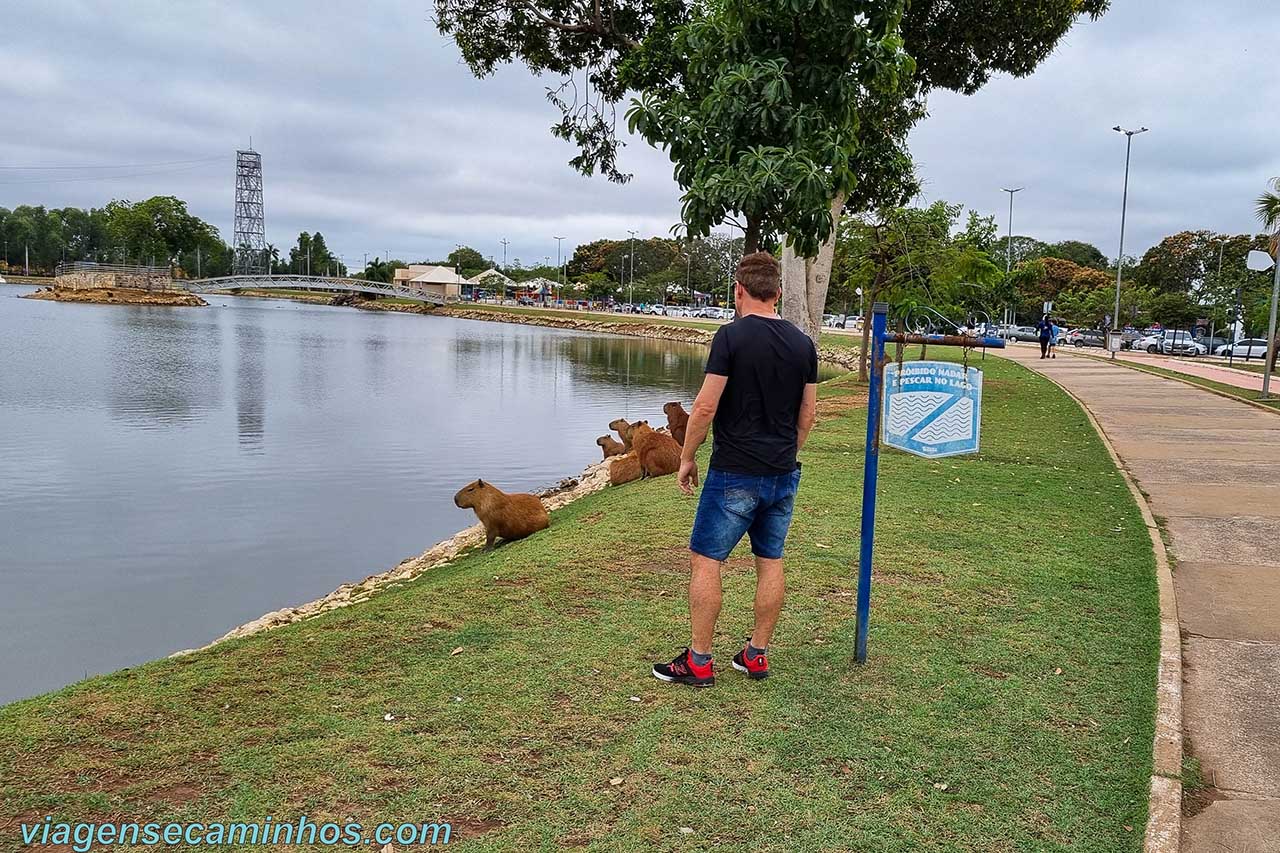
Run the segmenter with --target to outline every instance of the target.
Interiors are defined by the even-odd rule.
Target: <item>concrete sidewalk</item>
[[[1118,356],[1124,359],[1206,379],[1250,391],[1261,392],[1263,383],[1263,374],[1235,368],[1206,360],[1184,358],[1178,359],[1167,357],[1151,357],[1139,354],[1122,353]],[[1280,391],[1280,384],[1273,382],[1273,388]]]
[[[1199,759],[1209,801],[1184,810],[1183,851],[1280,852],[1280,461],[1280,416],[1181,383],[1067,352],[1052,360],[1040,360],[1038,351],[1013,347],[1005,355],[1060,382],[1091,410],[1169,534],[1182,635],[1184,753]]]

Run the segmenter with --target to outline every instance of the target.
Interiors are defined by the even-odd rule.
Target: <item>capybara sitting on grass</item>
[[[679,470],[681,448],[672,437],[653,430],[645,420],[634,424],[631,432],[633,446],[639,459],[644,476],[648,477],[661,476],[675,473]]]
[[[454,498],[455,505],[461,508],[472,508],[485,527],[486,535],[485,550],[492,550],[496,538],[500,538],[505,542],[517,540],[549,527],[549,515],[541,500],[533,494],[507,494],[480,478],[457,492]]]
[[[679,445],[684,446],[686,431],[689,415],[678,401],[673,401],[665,404],[663,410],[667,417],[669,431],[672,437]]]
[[[603,459],[607,459],[613,456],[623,455],[626,451],[624,444],[608,435],[604,435],[597,439],[597,445],[601,447],[603,454]]]
[[[611,485],[619,485],[642,479],[643,473],[639,458],[634,452],[614,457],[609,467],[609,477]]]

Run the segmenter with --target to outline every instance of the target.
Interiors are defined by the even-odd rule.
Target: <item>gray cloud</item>
[[[364,252],[414,259],[441,256],[462,242],[500,258],[502,237],[512,240],[509,256],[529,263],[555,256],[554,234],[567,235],[566,247],[601,235],[666,234],[678,218],[678,198],[666,156],[636,141],[625,150],[622,163],[636,178],[625,187],[579,176],[565,164],[573,150],[547,132],[557,114],[544,98],[546,84],[517,66],[476,81],[433,27],[427,6],[380,0],[358,10],[339,3],[40,3],[18,0],[5,13],[18,34],[0,46],[0,92],[9,106],[0,151],[2,165],[131,164],[223,157],[218,163],[112,173],[134,177],[67,181],[90,172],[0,172],[0,204],[91,205],[167,192],[187,199],[193,211],[230,233],[234,149],[252,140],[264,158],[269,241],[288,246],[300,230],[322,230],[333,248],[357,264]],[[1252,231],[1251,202],[1266,178],[1280,173],[1280,123],[1272,107],[1278,76],[1267,34],[1280,31],[1280,8],[1250,0],[1120,3],[1101,22],[1080,26],[1032,79],[997,79],[975,97],[937,95],[912,142],[926,185],[925,199],[944,198],[1005,218],[1002,185],[1021,184],[1014,230],[1048,239],[1082,238],[1116,254],[1124,139],[1108,129],[1117,122],[1153,128],[1134,143],[1127,252],[1137,254],[1165,234],[1185,228]]]

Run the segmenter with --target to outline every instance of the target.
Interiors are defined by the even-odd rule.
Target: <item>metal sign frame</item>
[[[885,343],[972,348],[1005,349],[1005,342],[1002,338],[949,335],[888,333],[886,329],[888,308],[886,303],[876,302],[872,310],[869,395],[864,469],[857,604],[855,659],[858,664],[866,663],[867,653],[879,456],[882,432],[884,375],[886,363]]]

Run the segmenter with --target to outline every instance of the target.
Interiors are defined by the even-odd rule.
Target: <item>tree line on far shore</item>
[[[34,275],[52,275],[60,263],[73,261],[152,266],[171,266],[180,277],[218,277],[232,274],[234,251],[214,226],[188,211],[186,202],[173,196],[157,196],[138,202],[115,200],[100,208],[47,208],[41,205],[20,205],[11,210],[0,207],[0,241],[5,249],[0,271],[14,273],[27,270]],[[321,233],[301,232],[295,245],[284,251],[268,243],[265,257],[271,272],[342,276],[348,272],[341,260],[329,250]]]
[[[941,200],[926,207],[891,207],[840,220],[825,310],[831,313],[857,313],[876,299],[900,306],[926,305],[956,320],[987,314],[998,319],[1011,306],[1024,323],[1038,316],[1045,301],[1053,301],[1055,313],[1072,325],[1101,327],[1114,309],[1115,263],[1096,246],[1080,241],[1044,242],[1029,236],[1002,237],[995,219]],[[0,210],[0,237],[7,250],[0,271],[21,272],[25,262],[34,274],[49,274],[64,260],[171,265],[181,277],[231,275],[233,252],[215,227],[189,212],[185,202],[172,196],[158,196],[137,203],[117,200],[93,209],[28,206]],[[563,283],[563,298],[644,303],[729,302],[731,274],[743,250],[743,238],[714,233],[704,238],[601,238],[577,245],[560,268],[548,262],[526,266],[518,257],[504,267],[475,248],[461,245],[441,261],[413,260],[449,266],[468,278],[495,267],[517,283],[537,278]],[[1268,236],[1195,230],[1168,235],[1139,258],[1126,258],[1120,317],[1126,324],[1186,327],[1201,319],[1223,329],[1239,314],[1249,335],[1265,331],[1269,277],[1246,270],[1247,251],[1268,248]],[[271,272],[360,277],[388,282],[409,261],[375,258],[354,274],[328,247],[321,232],[301,232],[295,244],[283,252],[269,244],[267,251]]]

